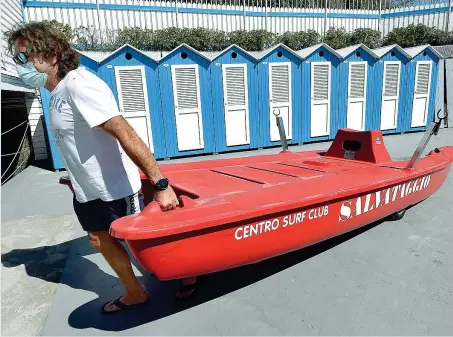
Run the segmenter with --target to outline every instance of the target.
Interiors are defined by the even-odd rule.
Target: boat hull
[[[169,280],[205,274],[254,263],[306,247],[369,224],[416,204],[436,192],[444,182],[452,164],[435,171],[419,175],[411,175],[410,179],[373,190],[359,190],[349,194],[347,198],[335,199],[326,202],[288,210],[282,212],[213,227],[195,230],[167,236],[138,240],[126,240],[133,254],[144,269],[152,273],[160,280]]]

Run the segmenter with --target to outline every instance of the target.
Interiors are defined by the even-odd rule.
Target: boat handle
[[[182,208],[189,207],[195,205],[195,204],[194,200],[184,195],[182,195],[178,197],[179,204],[178,207],[174,210],[169,211],[165,211],[165,213],[175,211]],[[156,201],[152,201],[151,203],[146,206],[145,211],[146,213],[153,212],[163,212],[158,202]]]

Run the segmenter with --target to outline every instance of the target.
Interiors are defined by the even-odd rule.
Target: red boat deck
[[[257,217],[263,214],[275,214],[291,209],[303,207],[310,204],[317,204],[353,196],[368,191],[403,182],[413,178],[445,167],[451,160],[450,156],[440,153],[445,160],[440,160],[439,156],[429,156],[420,161],[416,169],[406,170],[406,161],[394,163],[387,152],[380,131],[358,132],[347,130],[340,130],[328,152],[315,151],[299,153],[287,152],[271,155],[190,163],[161,165],[161,169],[164,175],[168,177],[175,191],[183,200],[181,207],[171,212],[162,212],[156,203],[147,207],[140,216],[133,220],[121,219],[114,224],[111,230],[113,235],[132,240],[161,237]],[[146,204],[152,202],[153,191],[150,183],[142,176]],[[344,147],[346,142],[353,142],[349,145],[357,148],[348,152]],[[358,139],[360,144],[354,144]],[[355,158],[350,158],[352,152]]]

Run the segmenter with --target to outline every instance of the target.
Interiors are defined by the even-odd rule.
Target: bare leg
[[[91,246],[99,250],[109,264],[116,273],[124,285],[126,292],[120,301],[127,305],[142,303],[148,299],[148,296],[138,281],[132,269],[131,263],[127,252],[117,239],[111,236],[108,231],[89,232],[88,235]],[[121,308],[110,303],[105,306],[105,311],[117,311]]]

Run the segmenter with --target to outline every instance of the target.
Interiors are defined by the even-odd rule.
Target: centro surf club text
[[[427,188],[430,182],[431,175],[429,175],[385,189],[378,191],[350,200],[343,202],[340,208],[340,214],[337,222],[342,222],[365,213],[396,201],[397,200],[404,198],[409,195],[420,191]]]
[[[420,192],[428,187],[432,176],[428,175],[421,178],[419,178],[362,196],[342,202],[340,206],[338,222],[342,222],[396,201],[414,193]],[[305,222],[329,216],[329,205],[323,206],[287,215],[282,218],[277,218],[239,227],[235,231],[234,236],[236,240],[241,240],[265,233],[287,228]]]
[[[271,232],[276,230],[280,228],[284,228],[292,226],[296,224],[301,223],[307,220],[311,220],[320,218],[328,215],[329,211],[329,205],[320,207],[308,210],[302,211],[298,213],[288,215],[282,218],[282,223],[279,218],[275,218],[271,220],[264,221],[251,225],[242,226],[237,228],[235,232],[235,239],[238,240],[244,239],[267,232]]]

